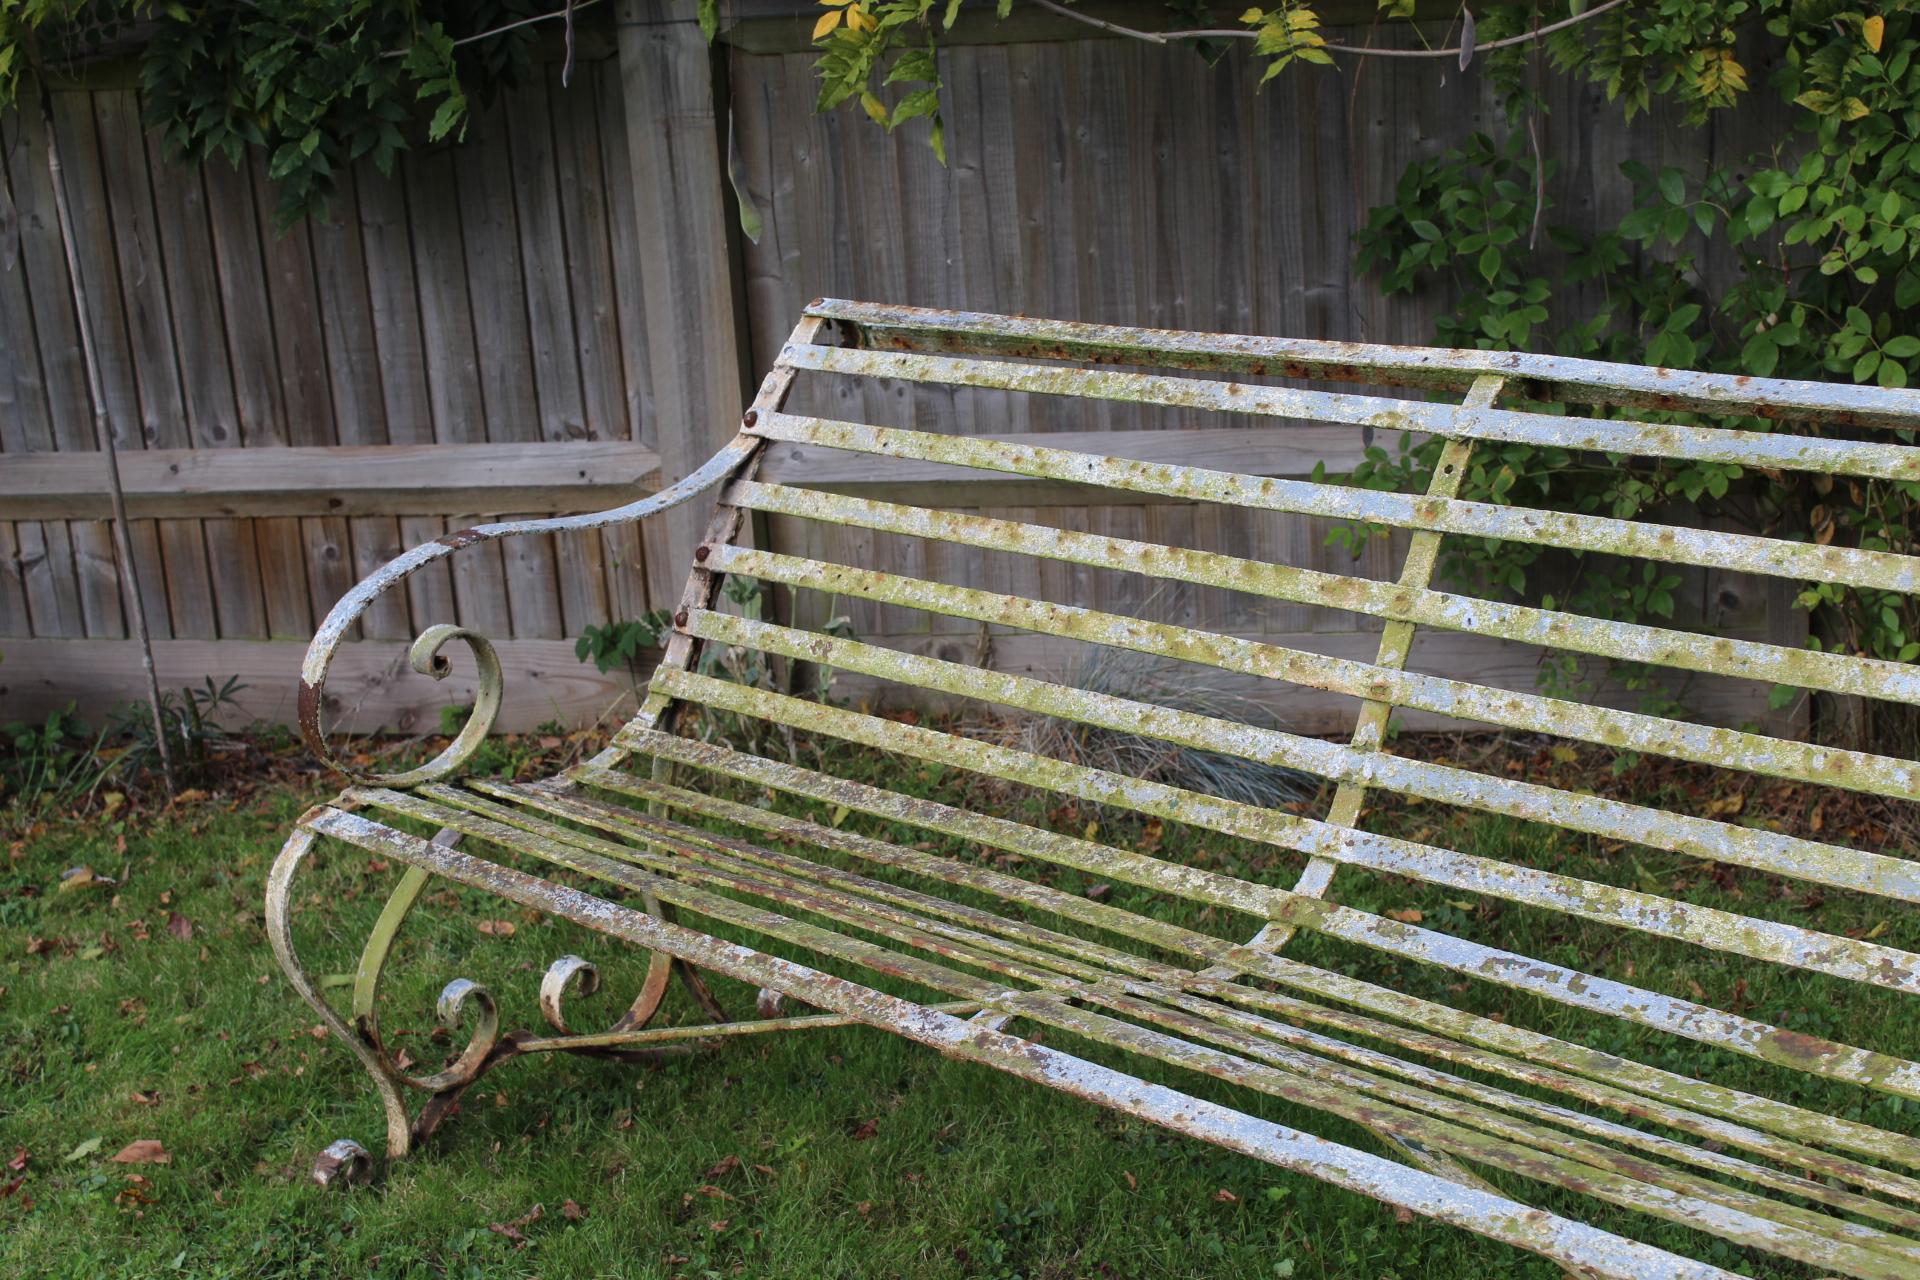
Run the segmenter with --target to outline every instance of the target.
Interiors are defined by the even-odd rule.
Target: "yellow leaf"
[[[1389,909],[1385,914],[1394,920],[1410,924],[1419,924],[1424,918],[1423,912],[1417,908]]]
[[[847,20],[849,25],[857,30],[865,31],[876,29],[879,22],[859,4],[855,4],[847,9]]]
[[[820,0],[821,4],[831,7],[845,6],[854,2],[854,0]]]
[[[814,41],[818,41],[837,28],[843,15],[838,9],[830,9],[821,15],[814,28],[811,37]]]
[[[887,123],[889,114],[885,104],[876,96],[870,92],[863,92],[861,96],[861,102],[864,109],[875,122],[883,125]]]
[[[1862,35],[1866,43],[1871,50],[1878,52],[1882,45],[1885,24],[1884,18],[1878,15],[1874,15],[1865,19],[1862,25]]]
[[[1873,940],[1885,934],[1889,926],[1887,921],[1883,919],[1877,922],[1867,931],[1862,936],[1862,940]]]
[[[1264,11],[1258,8],[1248,8],[1240,17],[1241,23],[1252,25],[1260,25],[1264,20],[1265,16]]]
[[[838,828],[850,814],[849,808],[844,805],[837,805],[830,816],[830,822],[833,827]]]
[[[1090,841],[1097,837],[1099,830],[1099,823],[1096,821],[1090,821],[1086,826],[1083,833],[1083,839]]]

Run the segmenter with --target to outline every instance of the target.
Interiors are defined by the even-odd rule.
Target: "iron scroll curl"
[[[475,544],[509,536],[589,530],[636,521],[687,502],[726,480],[761,447],[762,441],[742,433],[681,480],[645,498],[609,510],[574,516],[497,522],[464,529],[410,549],[367,576],[341,597],[317,630],[303,661],[298,696],[298,717],[304,743],[323,763],[356,782],[401,788],[444,779],[459,773],[490,733],[504,695],[504,679],[497,653],[485,635],[446,622],[427,627],[409,648],[408,664],[415,672],[442,680],[452,673],[452,663],[442,650],[455,639],[466,643],[478,667],[475,704],[453,741],[437,757],[413,769],[383,774],[354,766],[335,752],[328,741],[323,720],[326,676],[353,627],[378,597],[424,567]]]

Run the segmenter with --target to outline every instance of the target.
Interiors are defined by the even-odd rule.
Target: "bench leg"
[[[472,1020],[467,1046],[450,1066],[432,1075],[411,1075],[384,1045],[375,1010],[378,986],[394,941],[431,875],[418,867],[407,869],[391,894],[361,953],[349,1018],[323,997],[298,956],[291,935],[292,884],[319,836],[300,827],[287,839],[268,876],[266,927],[275,955],[292,986],[334,1035],[352,1051],[370,1077],[385,1114],[387,1132],[384,1155],[378,1163],[361,1144],[346,1138],[329,1145],[314,1162],[311,1176],[322,1185],[348,1185],[370,1180],[377,1168],[402,1158],[423,1143],[454,1109],[462,1094],[486,1072],[528,1051],[569,1052],[634,1061],[686,1053],[718,1043],[726,1036],[706,1037],[702,1028],[679,1029],[653,1043],[634,1043],[658,1011],[676,974],[711,1024],[727,1024],[725,1011],[697,971],[683,961],[654,951],[637,997],[605,1033],[581,1035],[569,1029],[561,1006],[569,989],[586,996],[599,988],[599,971],[579,957],[565,956],[548,968],[539,988],[541,1013],[557,1035],[541,1037],[529,1032],[500,1033],[498,1008],[491,993],[478,983],[459,978],[444,988],[437,1005],[438,1020],[451,1031]],[[672,911],[649,896],[643,906],[650,915],[670,920]],[[406,1094],[411,1090],[426,1095],[417,1112],[410,1115]],[[458,841],[456,833],[442,831],[434,843],[449,847]]]

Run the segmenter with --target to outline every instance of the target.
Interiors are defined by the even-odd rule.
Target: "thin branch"
[[[1252,29],[1193,29],[1153,32],[1131,28],[1086,14],[1056,0],[1032,0],[1039,6],[1081,23],[1119,35],[1156,44],[1165,44],[1179,40],[1207,38],[1256,39],[1259,33]],[[1625,4],[1629,0],[1606,0],[1579,14],[1522,34],[1475,45],[1475,53],[1538,41],[1542,37],[1586,21]],[[1462,51],[1461,46],[1438,49],[1397,49],[1327,43],[1318,47],[1329,51],[1370,56],[1418,58],[1457,57]]]
[[[521,27],[557,18],[566,18],[568,23],[569,55],[569,68],[571,64],[572,34],[572,21],[575,14],[600,2],[600,0],[569,0],[561,9],[529,16],[451,41],[451,47],[458,47],[495,36]],[[411,49],[388,50],[382,56],[386,58],[405,57]]]

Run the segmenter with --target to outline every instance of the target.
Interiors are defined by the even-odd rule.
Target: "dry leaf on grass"
[[[135,1140],[110,1158],[110,1162],[129,1164],[153,1163],[162,1164],[171,1163],[171,1155],[165,1150],[161,1141],[152,1139]]]

